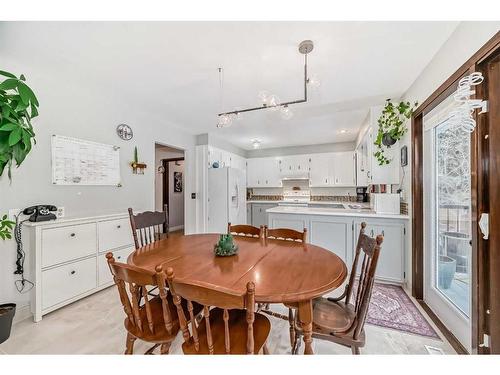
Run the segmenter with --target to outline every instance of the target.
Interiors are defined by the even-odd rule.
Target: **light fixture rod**
[[[264,104],[262,106],[244,109],[227,112],[219,113],[218,116],[237,114],[247,112],[266,109],[283,106],[284,107],[293,104],[306,103],[308,98],[307,93],[308,76],[307,73],[307,57],[308,53],[312,50],[312,42],[310,42],[310,47],[305,49],[301,49],[301,47],[304,43],[310,41],[303,41],[299,47],[299,51],[304,54],[304,98],[302,99],[280,103],[276,105],[271,107]]]

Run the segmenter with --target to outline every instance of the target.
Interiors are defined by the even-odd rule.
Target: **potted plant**
[[[407,131],[406,122],[410,118],[418,104],[416,101],[413,106],[408,102],[401,101],[397,106],[391,102],[391,99],[387,99],[381,115],[378,120],[378,131],[376,139],[374,143],[377,147],[377,151],[373,154],[377,158],[379,165],[389,164],[390,160],[384,155],[384,147],[389,148],[402,138]]]
[[[6,168],[9,179],[11,181],[11,169],[14,162],[18,168],[31,150],[32,146],[32,141],[35,142],[35,134],[32,127],[31,120],[38,115],[38,109],[39,103],[32,89],[25,83],[26,79],[22,74],[18,77],[11,73],[0,70],[0,76],[7,77],[0,84],[0,177]]]
[[[16,304],[12,303],[8,303],[6,304],[0,304],[0,343],[5,341],[9,338],[11,330],[12,323],[15,313],[16,308]],[[15,223],[7,219],[7,215],[0,218],[0,239],[4,240],[12,238],[12,230]]]
[[[448,256],[444,255],[440,255],[438,263],[438,286],[443,289],[449,289],[454,278],[456,272],[456,268],[457,264],[456,260]]]

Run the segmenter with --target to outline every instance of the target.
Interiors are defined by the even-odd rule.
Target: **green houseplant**
[[[400,140],[407,131],[408,130],[405,124],[408,119],[410,119],[418,104],[416,101],[413,106],[407,100],[406,102],[402,101],[397,105],[393,104],[391,100],[387,99],[385,106],[378,120],[378,131],[374,144],[377,148],[374,154],[380,166],[381,165],[389,164],[390,160],[384,154],[385,148],[388,148]]]
[[[15,314],[16,306],[14,303],[8,303],[4,304],[0,304],[0,343],[4,342],[9,338],[11,330],[13,318]],[[0,239],[4,240],[12,238],[12,230],[15,224],[13,221],[8,220],[7,215],[3,215],[3,217],[0,217]]]
[[[31,150],[32,146],[32,142],[35,143],[35,135],[31,120],[38,115],[38,109],[39,103],[32,89],[25,83],[26,79],[22,74],[18,77],[11,73],[0,70],[0,76],[6,77],[0,84],[0,177],[6,168],[9,179],[11,181],[11,169],[14,162],[18,168]]]

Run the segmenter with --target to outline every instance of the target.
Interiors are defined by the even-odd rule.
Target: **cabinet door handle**
[[[371,233],[371,237],[375,236],[374,235],[374,232],[372,228]]]
[[[77,235],[75,233],[71,233],[70,236],[70,237],[74,237]]]
[[[121,256],[117,256],[117,259],[120,260],[121,258]]]
[[[381,233],[384,238],[385,236],[385,234],[383,229]]]
[[[72,275],[73,275],[77,272],[74,270],[73,270],[69,273]]]
[[[117,225],[117,229],[120,229],[121,227],[121,225]]]
[[[328,179],[325,179],[325,183],[328,183]]]

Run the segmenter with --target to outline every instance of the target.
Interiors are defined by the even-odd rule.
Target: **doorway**
[[[412,293],[443,333],[458,353],[500,354],[500,348],[500,263],[500,254],[497,250],[500,232],[495,230],[500,224],[500,196],[498,192],[500,181],[500,94],[500,31],[468,60],[416,109],[412,118]],[[469,135],[453,128],[453,121],[449,122],[452,94],[456,91],[460,79],[479,71],[485,79],[474,87],[470,99],[479,99],[483,105],[472,113],[476,126],[469,129]]]
[[[456,107],[456,102],[451,94],[435,108],[423,117],[423,164],[424,184],[423,188],[424,202],[424,301],[467,350],[471,352],[471,301],[472,237],[471,206],[471,133],[453,121],[451,114]]]
[[[164,211],[165,204],[168,208],[169,224],[169,231],[182,234],[184,229],[184,217],[185,185],[184,187],[185,174],[184,151],[168,146],[163,145],[156,143],[155,148],[155,211]]]

